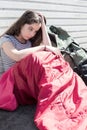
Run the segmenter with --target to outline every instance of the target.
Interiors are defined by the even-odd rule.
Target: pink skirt
[[[20,104],[22,105],[29,104],[37,102],[37,106],[34,120],[36,125],[39,130],[87,130],[87,122],[86,124],[87,116],[87,88],[86,86],[80,77],[75,73],[73,71],[69,65],[63,58],[61,54],[58,55],[60,56],[57,56],[50,52],[41,51],[41,52],[32,53],[17,63],[1,76],[0,81],[0,108],[6,110],[12,111],[16,109]]]

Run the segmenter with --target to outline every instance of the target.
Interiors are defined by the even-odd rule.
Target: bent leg
[[[12,111],[16,109],[18,105],[16,98],[14,94],[14,82],[13,69],[9,69],[8,71],[3,74],[0,78],[0,109],[2,109]]]
[[[38,97],[38,101],[36,113],[34,121],[39,130],[85,130],[87,127],[86,121],[87,119],[87,101],[86,103],[87,97],[87,88],[86,86],[80,77],[75,73],[73,71],[70,67],[62,58],[63,57],[59,57],[58,59],[55,58],[51,59],[49,63],[48,62],[44,62],[43,65],[45,72],[39,83],[40,91]]]

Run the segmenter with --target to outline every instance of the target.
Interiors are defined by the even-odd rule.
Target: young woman
[[[19,61],[23,58],[27,56],[30,52],[38,51],[39,50],[43,50],[45,47],[45,45],[51,45],[51,43],[49,39],[48,33],[47,32],[45,23],[46,23],[45,17],[40,14],[33,11],[28,10],[24,12],[24,13],[11,27],[1,36],[0,41],[1,55],[2,63],[3,61],[4,71],[5,71],[9,68],[15,63]],[[39,46],[37,45],[41,45],[40,44],[44,46]],[[37,46],[39,47],[33,47],[36,46]],[[31,48],[32,47],[34,48]]]
[[[40,15],[40,18],[42,22],[40,23],[35,23],[35,19],[30,21],[34,21],[34,23],[30,24],[31,23],[25,24],[23,23],[21,27],[21,32],[18,32],[18,36],[17,34],[11,35],[12,39],[9,38],[9,34],[7,32],[3,39],[2,40],[4,41],[4,39],[10,39],[10,40],[1,43],[2,57],[3,59],[7,59],[5,68],[7,70],[2,75],[0,79],[0,107],[1,109],[13,111],[14,110],[21,104],[22,105],[33,103],[37,102],[37,107],[35,116],[34,120],[36,125],[39,130],[87,130],[87,88],[86,86],[80,77],[75,73],[73,71],[70,66],[64,59],[61,54],[59,50],[57,48],[57,53],[55,53],[48,51],[51,49],[55,52],[55,48],[47,46],[46,46],[43,51],[43,46],[33,48],[29,48],[25,49],[23,47],[28,44],[28,46],[32,46],[28,40],[32,38],[40,28],[44,28],[42,29],[46,31],[45,26],[43,22],[43,19]],[[43,31],[44,32],[42,40],[44,44],[50,44],[47,33]],[[9,58],[17,62],[12,66],[12,62],[9,61]],[[11,67],[9,68],[7,63],[11,63]],[[28,35],[27,30],[27,28],[30,33]],[[21,17],[25,16],[26,12],[25,14]],[[21,48],[18,46],[21,45]],[[15,43],[12,41],[16,41]],[[36,16],[38,16],[37,13]],[[28,43],[25,42],[27,41]],[[8,58],[5,57],[7,56]]]

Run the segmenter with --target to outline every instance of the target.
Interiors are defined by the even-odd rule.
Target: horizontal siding
[[[0,34],[2,34],[17,18],[27,9],[31,9],[39,12],[39,11],[46,16],[47,20],[47,27],[51,26],[49,25],[54,25],[58,27],[61,27],[67,31],[81,46],[86,47],[87,47],[87,1],[85,0],[50,0],[14,0],[16,1],[8,0],[0,0]]]
[[[19,9],[21,10],[30,8],[28,9],[32,9],[33,6],[33,9],[38,10],[44,10],[53,11],[57,11],[72,12],[82,12],[87,13],[87,11],[86,6],[77,6],[71,5],[65,4],[67,5],[64,4],[60,5],[62,4],[54,3],[48,3],[38,2],[34,2],[32,3],[31,1],[27,2],[22,1],[24,2],[18,1],[8,1],[0,0],[0,8],[13,9],[11,10],[16,9],[20,10]]]
[[[82,26],[80,25],[84,26],[87,26],[87,19],[84,20],[80,19],[81,20],[75,19],[61,19],[63,20],[59,19],[49,19],[48,18],[47,23],[54,24],[56,26],[62,26],[66,25],[73,26]],[[0,25],[1,27],[5,26],[3,27],[8,26],[13,23],[16,19],[12,18],[14,19],[5,19],[4,23],[2,18],[1,20],[0,18]]]

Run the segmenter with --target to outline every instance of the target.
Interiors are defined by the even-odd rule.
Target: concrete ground
[[[0,130],[38,130],[35,125],[33,119],[34,119],[35,109],[36,106],[34,105],[31,105],[27,106],[20,106],[19,109],[18,107],[16,111],[10,112],[2,110],[0,110]]]

